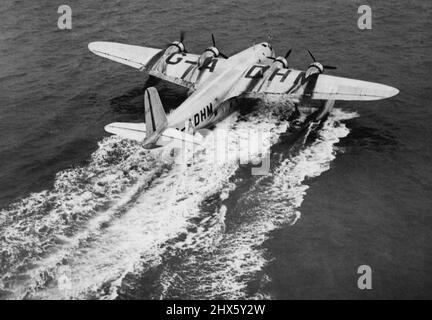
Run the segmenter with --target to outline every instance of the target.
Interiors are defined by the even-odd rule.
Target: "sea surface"
[[[359,1],[228,0],[214,1],[137,1],[62,1],[72,7],[72,30],[57,29],[59,1],[31,1],[7,0],[0,3],[0,298],[5,299],[229,299],[336,299],[393,299],[432,298],[432,80],[432,1],[369,1],[373,15],[372,30],[359,30],[357,25]],[[313,139],[289,134],[290,126],[283,114],[285,102],[250,102],[252,113],[236,112],[214,129],[242,136],[250,130],[267,130],[271,147],[271,167],[268,176],[251,175],[252,164],[240,164],[235,155],[240,139],[228,144],[229,156],[223,161],[213,161],[202,151],[192,165],[178,165],[161,150],[147,151],[138,144],[105,134],[103,126],[113,121],[139,121],[143,119],[142,97],[145,87],[157,86],[167,113],[188,97],[184,89],[148,77],[128,67],[97,57],[87,50],[88,42],[105,40],[160,48],[177,39],[181,30],[186,32],[185,45],[190,52],[201,53],[210,43],[213,32],[219,49],[229,55],[270,37],[274,48],[281,55],[291,48],[290,65],[304,70],[311,61],[305,49],[310,49],[321,62],[339,67],[332,74],[387,84],[400,89],[398,97],[374,102],[337,102],[331,116]],[[359,290],[357,268],[365,264],[372,268],[372,290]]]

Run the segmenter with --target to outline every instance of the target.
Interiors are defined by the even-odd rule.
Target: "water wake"
[[[239,121],[238,115],[233,115],[215,129],[237,136],[224,145],[227,150],[222,162],[214,160],[216,146],[210,138],[205,141],[203,150],[197,153],[192,164],[178,164],[175,157],[166,156],[166,150],[149,151],[134,143],[114,137],[103,139],[87,166],[67,170],[58,174],[53,189],[32,195],[0,211],[0,276],[0,296],[8,298],[89,298],[109,299],[126,297],[155,298],[246,298],[269,297],[259,289],[268,278],[261,272],[267,260],[261,246],[269,232],[281,224],[295,222],[300,216],[299,209],[307,187],[304,183],[306,178],[316,176],[327,169],[336,152],[335,144],[348,133],[348,129],[339,122],[356,116],[336,110],[324,127],[317,141],[301,150],[296,156],[284,159],[265,177],[252,177],[247,173],[240,177],[238,173],[248,171],[251,167],[239,168],[239,147],[245,140],[240,137],[258,129],[268,132],[268,145],[276,143],[281,133],[286,131],[288,125],[269,109],[248,115],[244,121]]]
[[[101,142],[97,151],[93,154],[88,166],[66,170],[57,175],[53,189],[34,194],[14,204],[0,212],[1,248],[0,252],[1,278],[1,290],[7,292],[16,287],[25,288],[30,281],[34,288],[44,285],[53,278],[48,269],[42,270],[38,268],[42,259],[62,264],[66,262],[66,253],[100,232],[109,221],[115,218],[135,195],[152,182],[169,164],[159,161],[157,154],[145,151],[139,145],[114,137],[108,137]],[[27,294],[29,290],[23,290],[16,297]]]
[[[146,298],[193,299],[259,299],[272,297],[263,289],[270,278],[262,271],[269,259],[262,245],[271,231],[284,224],[294,224],[300,217],[300,208],[308,186],[305,182],[329,169],[330,163],[335,157],[338,149],[335,144],[350,132],[341,121],[353,118],[356,114],[335,110],[320,132],[317,140],[302,148],[294,155],[290,155],[280,161],[269,175],[256,178],[246,187],[239,181],[221,197],[212,201],[220,203],[211,212],[207,212],[201,220],[196,222],[196,230],[187,233],[182,241],[178,239],[172,243],[166,253],[164,264],[157,276],[152,273],[153,283],[144,277],[131,278],[128,288],[134,287],[134,283],[143,282],[156,289]],[[123,294],[127,297],[141,295],[133,291]]]

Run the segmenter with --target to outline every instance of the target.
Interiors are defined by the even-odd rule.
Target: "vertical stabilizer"
[[[166,128],[167,124],[167,119],[159,96],[157,91],[155,87],[151,87],[146,89],[144,95],[145,122],[146,126],[146,134],[148,138],[156,132],[159,133]]]
[[[186,145],[192,144],[197,145],[201,145],[201,138],[185,132],[182,132],[175,128],[168,128],[168,123],[167,118],[157,91],[153,86],[145,90],[144,97],[145,123],[124,123],[116,122],[105,126],[106,131],[120,136],[129,139],[141,142],[144,148],[151,149],[165,146],[173,143],[173,145],[182,148]]]

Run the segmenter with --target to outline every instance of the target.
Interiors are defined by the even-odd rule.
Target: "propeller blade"
[[[326,69],[333,69],[333,70],[337,69],[337,67],[328,65],[323,65],[323,68]]]
[[[337,67],[329,65],[323,65],[323,68],[326,69],[333,70],[337,69]],[[316,62],[317,62],[315,58],[311,52],[310,50],[307,50],[309,54],[315,63]]]
[[[289,49],[285,55],[285,59],[287,59],[291,53],[292,51],[292,49]]]
[[[219,56],[224,57],[222,58],[228,59],[228,56],[227,56],[221,52],[219,52]]]
[[[185,31],[180,31],[180,42],[182,42],[182,44],[185,38]]]
[[[216,45],[214,34],[213,33],[211,34],[213,47],[217,48]],[[219,52],[219,56],[224,57],[222,58],[228,59],[228,56],[223,53],[220,50]]]
[[[316,60],[314,56],[313,55],[310,50],[307,50],[313,61],[316,62]]]

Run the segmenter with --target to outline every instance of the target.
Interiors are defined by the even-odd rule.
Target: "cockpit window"
[[[263,43],[262,46],[267,47],[267,44]]]

